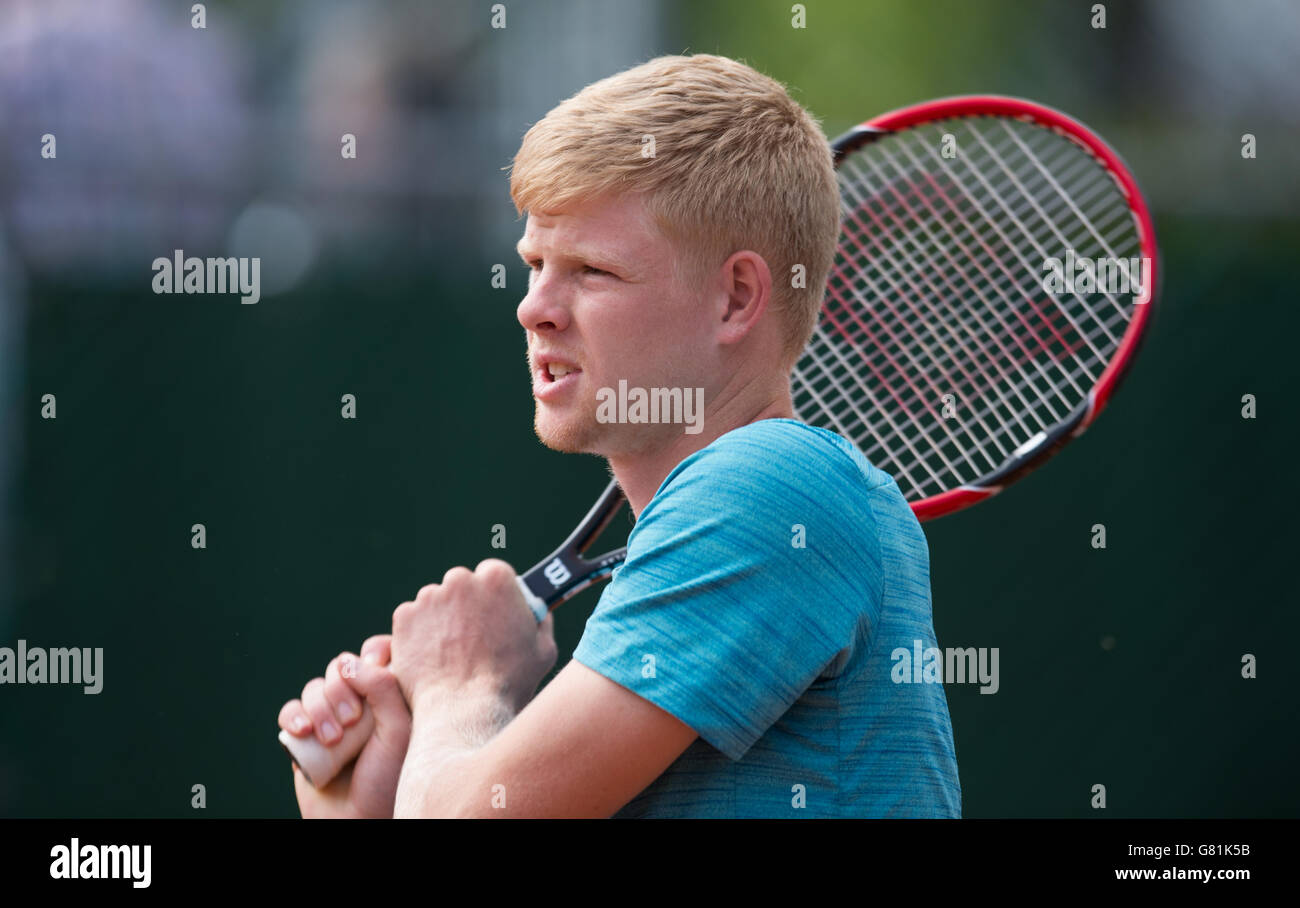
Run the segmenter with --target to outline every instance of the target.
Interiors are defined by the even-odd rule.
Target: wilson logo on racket
[[[560,558],[556,558],[547,564],[544,570],[544,575],[551,583],[555,587],[559,587],[571,578],[571,573]]]

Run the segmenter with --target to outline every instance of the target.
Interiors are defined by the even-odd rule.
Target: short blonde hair
[[[829,145],[816,120],[779,83],[740,62],[714,55],[662,56],[592,84],[555,107],[526,133],[511,169],[511,196],[518,211],[549,211],[606,193],[640,192],[663,233],[675,242],[697,269],[717,267],[733,252],[750,248],[767,260],[773,276],[773,305],[785,321],[785,357],[792,366],[812,333],[821,305],[840,229],[840,199]],[[796,266],[803,266],[802,287],[795,286]],[[644,152],[653,138],[653,156]]]

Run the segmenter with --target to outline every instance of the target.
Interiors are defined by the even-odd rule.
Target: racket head
[[[798,417],[851,438],[872,463],[894,476],[919,519],[928,520],[986,499],[1042,464],[1096,420],[1132,364],[1147,328],[1160,283],[1159,254],[1149,208],[1128,166],[1100,136],[1079,121],[1044,105],[1018,98],[980,95],[939,99],[881,114],[832,142],[843,202],[843,230],[816,333],[794,371],[792,386]],[[1073,292],[1052,295],[1043,288],[1046,260],[1070,261],[1084,258],[1144,264],[1124,293]]]

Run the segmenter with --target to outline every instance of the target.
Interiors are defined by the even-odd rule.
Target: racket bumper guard
[[[546,603],[531,590],[522,578],[517,577],[516,579],[524,598],[539,624],[544,621],[549,612]]]

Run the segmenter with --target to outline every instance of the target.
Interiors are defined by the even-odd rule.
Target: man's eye
[[[583,267],[583,273],[598,276],[612,276],[611,273],[590,265]]]

